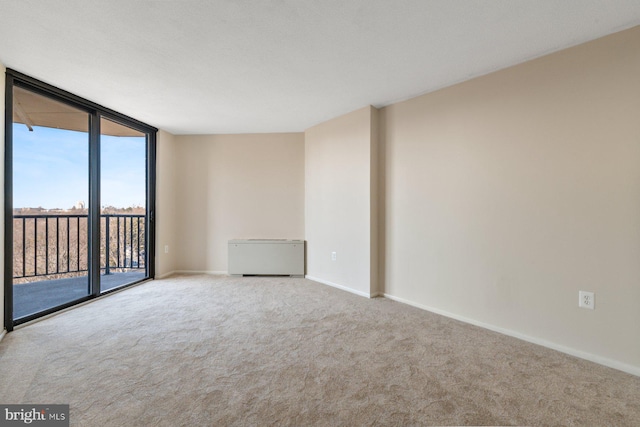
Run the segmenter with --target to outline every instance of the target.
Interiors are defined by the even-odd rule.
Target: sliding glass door
[[[13,87],[13,245],[13,318],[19,319],[85,298],[90,294],[88,275],[88,228],[87,204],[89,192],[89,113],[74,107],[20,87]]]
[[[9,332],[16,325],[90,299],[124,286],[153,277],[154,241],[155,129],[137,121],[11,70],[7,70],[5,137],[5,327]]]

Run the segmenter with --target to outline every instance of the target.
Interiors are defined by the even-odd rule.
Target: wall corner
[[[379,273],[379,263],[381,262],[379,254],[379,214],[378,210],[379,200],[379,181],[378,177],[379,173],[379,110],[373,106],[369,106],[370,118],[370,244],[370,295],[376,295],[380,294],[382,290],[380,286]]]

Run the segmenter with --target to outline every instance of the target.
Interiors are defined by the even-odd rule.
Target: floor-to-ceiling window
[[[11,70],[7,70],[5,138],[5,327],[10,331],[16,325],[87,300],[109,291],[153,277],[154,241],[155,137],[156,129],[123,115]]]
[[[103,292],[144,278],[146,271],[146,244],[145,240],[147,211],[146,200],[146,168],[147,139],[144,133],[103,117],[100,122],[100,161],[101,273],[100,288]]]

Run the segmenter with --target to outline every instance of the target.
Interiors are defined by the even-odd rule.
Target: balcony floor
[[[88,276],[84,276],[66,279],[56,279],[13,285],[14,311],[14,320],[26,316],[79,299],[88,295]],[[145,271],[135,271],[120,273],[112,273],[108,275],[101,275],[101,288],[103,292],[126,284],[141,280],[145,277]]]

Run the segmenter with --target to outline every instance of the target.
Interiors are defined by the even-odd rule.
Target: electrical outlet
[[[169,253],[169,245],[165,245],[164,248],[164,253]]]
[[[335,251],[331,253],[331,259],[332,261],[336,261],[337,259],[337,254]]]
[[[583,291],[579,291],[579,307],[593,310],[595,307],[595,296],[594,292]]]

